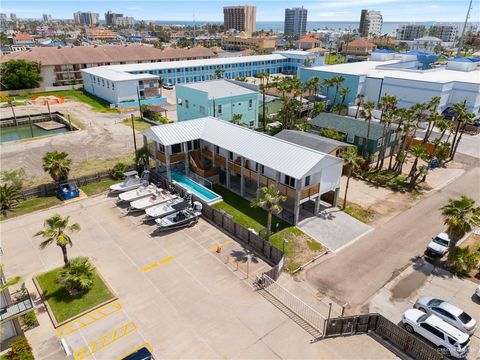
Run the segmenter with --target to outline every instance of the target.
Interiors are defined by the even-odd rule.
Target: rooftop
[[[45,66],[73,64],[92,64],[118,62],[149,61],[154,61],[176,59],[185,59],[197,57],[214,57],[215,55],[211,50],[203,47],[197,47],[190,49],[177,49],[169,48],[162,50],[152,47],[132,44],[127,46],[122,45],[86,46],[64,47],[59,48],[51,47],[38,47],[23,51],[16,52],[2,56],[2,62],[14,59],[21,60],[38,61]]]
[[[330,155],[298,145],[222,120],[211,117],[202,118],[157,126],[150,127],[144,134],[147,138],[152,139],[164,145],[170,145],[198,139],[204,140],[252,160],[296,179],[300,179],[309,174],[318,172],[323,168],[336,164],[342,164],[342,160]]]
[[[329,153],[333,151],[339,147],[349,147],[353,146],[353,145],[325,137],[312,133],[302,131],[292,130],[283,130],[276,134],[275,137],[295,144],[300,145],[325,153]]]
[[[104,66],[94,67],[86,69],[82,69],[81,71],[101,78],[108,79],[114,81],[125,81],[132,80],[155,79],[159,77],[156,75],[148,74],[133,74],[126,72],[121,72],[112,70],[108,67]]]
[[[184,84],[177,85],[177,87],[183,87],[197,90],[202,91],[208,93],[208,99],[216,99],[233,96],[238,96],[252,94],[256,94],[257,92],[235,84],[230,82],[223,79],[218,79],[216,80],[206,81],[194,83]]]

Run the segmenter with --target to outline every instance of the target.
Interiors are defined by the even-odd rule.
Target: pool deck
[[[34,123],[34,125],[46,131],[59,129],[61,128],[65,128],[66,126],[65,124],[54,121],[45,121],[47,122]]]
[[[201,200],[209,205],[212,205],[217,203],[223,201],[223,198],[212,190],[197,182],[197,181],[186,175],[178,172],[173,173],[179,176],[184,177],[196,184],[196,185],[209,192],[216,195],[216,197],[212,199],[208,199],[203,196],[193,189],[190,185],[182,183],[180,179],[176,179],[172,178],[173,183],[177,185],[183,189],[187,192],[189,192],[193,193],[196,197],[201,199]]]

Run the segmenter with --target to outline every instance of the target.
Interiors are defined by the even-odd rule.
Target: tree
[[[2,284],[0,284],[0,292],[2,292],[7,289],[7,288],[15,285],[18,284],[21,278],[20,276],[16,276],[12,278],[11,278]],[[0,274],[3,274],[3,264],[0,263]]]
[[[332,112],[336,112],[336,113],[340,114],[343,109],[344,109],[344,106],[340,103],[335,103],[331,109]]]
[[[23,188],[24,183],[26,179],[26,173],[24,169],[22,168],[17,168],[19,169],[5,170],[0,173],[0,182],[2,185],[5,184],[11,185],[20,190]]]
[[[67,253],[67,244],[70,248],[72,246],[72,242],[71,238],[66,232],[74,232],[80,230],[80,225],[77,223],[69,224],[70,216],[63,217],[58,214],[54,214],[49,218],[45,220],[44,225],[44,229],[37,232],[33,236],[40,236],[45,239],[40,243],[40,249],[44,249],[53,243],[54,243],[61,248],[64,262],[66,266],[69,264]]]
[[[37,88],[43,79],[40,75],[40,64],[34,61],[18,60],[10,60],[0,65],[0,74],[2,87],[9,89],[7,90],[28,89]]]
[[[160,98],[162,95],[162,91],[164,83],[164,79],[161,77],[159,77],[158,80],[158,86],[160,90]]]
[[[451,156],[451,160],[453,160],[457,150],[459,144],[465,131],[466,125],[472,122],[475,114],[470,113],[467,109],[465,103],[458,103],[454,105],[454,109],[456,116],[457,125],[454,137],[452,141]],[[459,131],[460,135],[458,136]]]
[[[55,182],[57,182],[68,179],[68,175],[70,170],[70,166],[73,161],[68,157],[69,155],[65,152],[56,151],[47,152],[43,158],[43,170],[49,174]]]
[[[88,290],[92,287],[93,283],[94,268],[90,263],[86,257],[76,257],[71,260],[69,264],[62,269],[58,274],[57,280],[59,284],[68,290],[71,295],[75,295],[79,293],[84,292]]]
[[[467,196],[462,196],[457,199],[450,199],[447,204],[440,209],[444,220],[444,224],[447,225],[447,232],[452,239],[457,240],[463,237],[466,233],[471,231],[473,227],[476,227],[480,225],[480,207],[475,207],[475,201]]]
[[[366,141],[363,147],[362,152],[365,159],[369,158],[368,157],[368,146],[370,134],[371,125],[371,121],[373,118],[373,110],[375,107],[375,103],[370,101],[366,103],[365,102],[363,110],[362,109],[360,113],[367,123],[367,128]]]
[[[453,271],[457,274],[463,274],[468,273],[474,269],[477,268],[480,260],[480,251],[471,250],[468,246],[464,247],[460,247],[454,246],[449,252],[447,260],[451,267]]]
[[[286,196],[282,195],[275,187],[274,185],[271,185],[267,187],[262,187],[258,189],[258,199],[251,202],[251,207],[265,207],[268,215],[267,220],[266,236],[266,240],[269,241],[271,230],[272,217],[273,213],[279,214],[283,209],[280,204],[287,200]]]
[[[241,114],[233,114],[232,118],[232,122],[235,124],[240,124],[241,120],[243,115]]]
[[[426,159],[429,155],[429,154],[425,149],[423,146],[419,145],[411,148],[410,151],[411,155],[414,157],[414,161],[411,168],[409,175],[410,178],[411,176],[411,181],[410,183],[413,189],[414,185],[415,187],[415,182],[418,178],[420,174],[419,174],[417,170],[419,169],[418,164],[419,159]]]
[[[149,168],[149,152],[147,146],[142,146],[144,147],[138,148],[135,152],[134,161],[137,166],[137,167],[145,169]]]
[[[321,128],[319,132],[319,135],[332,139],[339,141],[344,141],[346,136],[335,129],[331,128]]]
[[[18,188],[13,185],[5,184],[0,185],[0,214],[5,217],[7,217],[9,211],[13,211],[13,210],[18,204],[23,197]]]
[[[342,87],[340,90],[341,101],[340,103],[341,105],[345,105],[345,100],[348,95],[350,91],[350,89],[345,87]]]
[[[266,129],[266,103],[265,99],[266,93],[266,87],[268,87],[269,76],[270,76],[268,72],[264,71],[263,71],[258,74],[262,82],[262,109],[263,119],[262,117],[263,123],[263,128]]]
[[[223,78],[223,71],[221,67],[217,67],[215,71],[215,76],[218,80],[219,79]]]
[[[312,118],[318,115],[326,110],[326,104],[323,102],[316,102],[313,107],[311,112],[311,116]]]
[[[360,166],[363,159],[357,155],[357,147],[349,147],[346,151],[340,154],[340,156],[344,161],[345,166],[347,166],[347,182],[346,184],[343,205],[343,210],[345,210],[347,203],[347,197],[349,185],[350,178],[354,171]]]
[[[345,78],[341,76],[336,76],[332,78],[332,85],[335,86],[335,93],[333,101],[333,104],[337,103],[336,102],[337,96],[339,92],[339,88],[341,83],[343,83],[344,80],[345,82]]]
[[[440,43],[438,44],[434,47],[433,52],[436,54],[441,54],[443,52],[443,48],[441,44]]]
[[[355,102],[357,106],[356,115],[355,113],[355,118],[358,118],[359,113],[361,105],[362,107],[364,103],[364,95],[360,94],[358,94],[355,100]]]

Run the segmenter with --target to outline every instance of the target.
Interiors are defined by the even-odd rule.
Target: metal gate
[[[314,332],[306,330],[317,338],[321,338],[323,335],[326,318],[317,311],[277,283],[265,273],[257,279],[257,283],[259,287],[263,289],[289,310],[311,327],[314,331]]]

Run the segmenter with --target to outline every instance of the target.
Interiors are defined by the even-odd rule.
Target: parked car
[[[175,87],[172,86],[174,85],[170,83],[165,83],[163,86],[164,89],[171,90]]]
[[[446,254],[448,252],[451,241],[447,233],[443,232],[432,238],[432,241],[428,244],[427,248],[427,252],[431,254],[442,256]]]
[[[423,312],[429,314],[433,314],[439,317],[443,320],[471,336],[477,328],[477,324],[476,320],[459,308],[445,301],[426,296],[419,297],[413,307]]]
[[[449,355],[456,358],[463,358],[467,356],[469,349],[470,340],[468,335],[460,330],[447,323],[435,315],[429,315],[417,309],[408,309],[403,315],[402,321],[407,332],[416,333],[428,340],[436,346],[438,351],[447,356]]]
[[[134,352],[122,358],[122,360],[154,360],[154,358],[152,354],[148,348],[146,347],[142,347]]]

